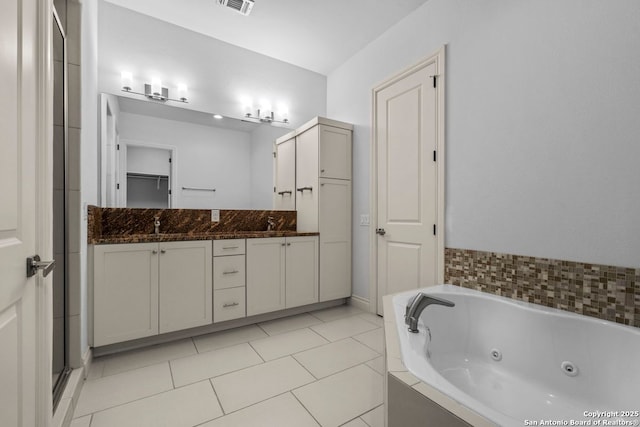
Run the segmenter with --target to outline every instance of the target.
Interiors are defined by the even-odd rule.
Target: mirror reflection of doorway
[[[127,144],[126,153],[126,187],[122,190],[126,191],[126,207],[131,208],[171,208],[171,192],[172,184],[171,179],[172,157],[172,150],[168,149],[146,146]]]
[[[70,372],[68,352],[68,240],[68,162],[68,124],[67,103],[68,85],[66,36],[63,25],[60,19],[60,13],[66,14],[66,1],[57,1],[54,7],[53,28],[53,55],[54,89],[53,112],[54,118],[53,141],[53,231],[53,238],[54,256],[57,266],[53,274],[53,298],[52,367],[53,405],[54,411],[63,393]]]

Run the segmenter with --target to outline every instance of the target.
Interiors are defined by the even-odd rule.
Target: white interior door
[[[2,96],[0,105],[0,238],[0,426],[25,426],[48,425],[51,415],[51,374],[50,335],[52,331],[51,295],[45,292],[44,282],[39,275],[26,278],[26,257],[34,255],[38,249],[46,249],[40,256],[52,257],[52,241],[50,232],[39,217],[45,207],[51,212],[52,178],[51,147],[44,147],[43,140],[52,144],[52,127],[50,83],[46,77],[48,66],[44,52],[51,33],[51,9],[34,0],[3,0],[0,16],[0,92]]]
[[[295,189],[296,181],[296,144],[295,137],[291,139],[277,144],[275,148],[276,155],[275,170],[275,181],[274,204],[274,209],[279,210],[296,210],[296,193]]]
[[[388,294],[436,284],[439,279],[438,245],[437,230],[439,204],[438,170],[435,153],[438,149],[438,115],[444,113],[438,110],[438,88],[434,86],[434,75],[438,74],[437,63],[432,61],[394,80],[375,92],[376,118],[375,133],[377,152],[377,251],[378,313],[382,314],[382,296]]]

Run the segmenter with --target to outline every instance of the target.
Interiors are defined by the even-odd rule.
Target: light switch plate
[[[368,214],[363,214],[361,215],[360,216],[360,225],[362,226],[366,226],[370,225],[370,221],[369,216]]]
[[[211,211],[211,221],[214,222],[219,222],[220,220],[220,210],[216,209],[215,209]]]

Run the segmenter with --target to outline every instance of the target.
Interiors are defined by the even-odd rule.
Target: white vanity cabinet
[[[93,346],[100,346],[158,334],[158,243],[98,245],[94,247],[94,288],[93,292],[94,331]]]
[[[159,243],[159,333],[165,333],[205,325],[212,323],[212,265],[211,261],[212,253],[211,241],[183,241]]]
[[[212,241],[183,241],[176,242],[99,245],[94,246],[94,281],[93,294],[94,330],[93,343],[96,347],[212,323],[212,276],[211,269]]]
[[[282,238],[262,238],[248,239],[246,256],[247,270],[246,283],[247,315],[255,315],[318,302],[318,236],[302,236]]]
[[[216,240],[213,244],[214,251],[213,264],[213,285],[214,289],[213,306],[213,319],[214,323],[241,318],[246,316],[246,288],[245,239],[234,239],[230,240]]]
[[[351,251],[352,195],[351,179],[352,171],[352,125],[328,119],[318,117],[276,141],[276,170],[291,168],[289,157],[281,158],[279,147],[295,139],[295,204],[297,212],[297,232],[320,232],[319,244],[320,268],[319,273],[319,301],[327,301],[351,296]],[[285,162],[289,166],[280,165]]]

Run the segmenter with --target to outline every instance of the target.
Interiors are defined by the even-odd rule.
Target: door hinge
[[[434,75],[430,77],[434,78],[433,79],[433,87],[436,88],[437,86],[437,75]]]
[[[433,161],[436,162],[437,157],[436,152],[434,149],[433,154]]]
[[[172,163],[172,158],[169,158],[169,163]]]
[[[434,224],[433,227],[433,235],[436,235],[436,224]]]
[[[118,189],[120,189],[120,185],[118,182],[116,185],[116,189],[120,190]]]
[[[117,144],[117,150],[120,150],[120,144]]]
[[[273,154],[273,158],[276,158],[276,152],[271,153]]]
[[[169,189],[168,194],[171,195],[172,193],[171,189],[170,191]]]
[[[274,194],[276,192],[276,188],[274,185],[273,190]]]

